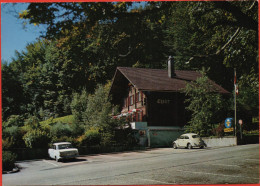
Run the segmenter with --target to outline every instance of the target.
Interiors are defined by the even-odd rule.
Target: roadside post
[[[242,140],[242,126],[243,122],[240,118],[239,122],[240,128],[240,137]]]
[[[237,136],[236,133],[237,132],[236,125],[237,125],[236,120],[236,99],[237,89],[236,74],[236,68],[234,68],[234,122],[235,136]]]

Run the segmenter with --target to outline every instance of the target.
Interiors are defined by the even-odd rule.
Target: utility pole
[[[236,81],[236,68],[234,68],[234,121],[235,135],[236,137],[236,91],[237,87],[235,86],[237,86]]]

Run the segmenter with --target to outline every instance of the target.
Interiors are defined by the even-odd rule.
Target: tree
[[[25,121],[25,125],[22,128],[22,129],[25,133],[23,137],[23,139],[25,143],[26,146],[30,148],[37,148],[48,147],[48,143],[50,142],[50,138],[49,131],[44,131],[39,122],[39,119],[35,116],[31,116]]]
[[[45,24],[47,29],[42,39],[28,45],[24,51],[16,54],[10,65],[3,66],[3,118],[7,119],[11,114],[41,115],[43,119],[52,116],[56,117],[71,114],[70,105],[73,93],[80,93],[84,88],[88,94],[93,94],[98,83],[104,85],[107,81],[112,79],[117,66],[127,66],[151,68],[166,68],[166,60],[170,54],[175,57],[176,69],[197,70],[204,68],[209,68],[208,77],[229,91],[233,91],[233,68],[237,69],[239,86],[241,91],[239,103],[241,107],[249,109],[255,113],[259,108],[255,105],[248,108],[249,103],[258,101],[258,33],[256,27],[258,20],[258,2],[240,1],[238,2],[148,2],[136,3],[128,2],[80,3],[30,3],[28,8],[19,14],[20,18],[31,24]],[[15,88],[19,94],[13,93]]]
[[[189,132],[194,132],[204,136],[211,134],[211,129],[213,129],[213,125],[224,120],[225,115],[223,115],[224,107],[223,99],[219,93],[217,93],[213,86],[206,75],[205,71],[201,71],[202,76],[198,78],[195,82],[187,83],[186,88],[185,86],[184,92],[187,97],[185,101],[189,105],[185,108],[193,114],[186,129]]]
[[[23,89],[22,84],[19,80],[19,73],[18,73],[9,66],[6,64],[2,64],[2,117],[3,121],[7,120],[11,115],[18,115],[23,113],[23,110],[20,109],[21,104],[23,104]]]
[[[110,86],[110,82],[104,86],[100,85],[98,85],[93,95],[89,95],[86,109],[83,113],[83,122],[85,123],[86,129],[86,135],[90,129],[91,132],[94,129],[98,129],[101,136],[101,143],[104,144],[110,144],[115,141],[115,132],[116,128],[121,128],[125,123],[126,122],[122,120],[112,119],[113,109],[115,113],[115,110],[117,110],[112,108],[114,107],[110,102],[108,95],[109,90]]]

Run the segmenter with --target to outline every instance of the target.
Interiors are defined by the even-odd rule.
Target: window
[[[200,138],[200,136],[198,135],[192,135],[192,138]]]
[[[189,139],[189,137],[187,136],[185,136],[185,139]]]
[[[142,101],[141,97],[141,93],[139,91],[137,94],[137,101],[140,102]]]
[[[134,103],[134,96],[130,96],[130,105],[133,105]]]
[[[58,145],[58,149],[65,149],[72,148],[72,145],[70,144],[60,144],[62,145]]]

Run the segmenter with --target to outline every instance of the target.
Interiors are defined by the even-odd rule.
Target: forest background
[[[258,95],[259,91],[258,50],[258,1],[223,1],[219,2],[114,2],[92,3],[31,3],[26,10],[19,12],[19,17],[24,20],[24,24],[45,25],[47,29],[42,33],[42,37],[30,44],[21,52],[17,52],[10,63],[2,61],[2,91],[3,149],[26,147],[30,148],[47,147],[50,142],[63,141],[69,141],[78,146],[101,144],[103,145],[120,144],[134,145],[135,143],[128,130],[117,139],[114,129],[124,125],[124,121],[111,119],[113,106],[107,98],[112,78],[118,66],[167,69],[166,61],[169,55],[174,56],[175,68],[179,70],[196,70],[207,69],[207,76],[231,93],[226,105],[226,109],[233,112],[234,68],[236,68],[239,91],[237,98],[237,108],[238,116],[243,119],[248,130],[257,130],[258,124]]]

